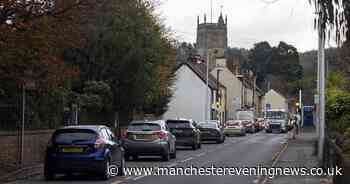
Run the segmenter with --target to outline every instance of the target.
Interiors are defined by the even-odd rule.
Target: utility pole
[[[299,93],[299,106],[300,110],[301,122],[300,126],[302,127],[304,124],[304,113],[303,106],[302,95],[302,91],[300,88]]]
[[[25,132],[24,134],[25,128],[25,114],[26,110],[25,112],[26,102],[26,94],[25,83],[22,87],[22,117],[21,134],[21,147],[20,162],[21,166],[24,162],[24,140]]]
[[[324,31],[322,27],[323,21],[324,11],[322,6],[320,6],[320,12],[318,28],[319,38],[319,48],[318,53],[319,51],[319,57],[318,61],[320,66],[319,73],[319,94],[320,96],[319,101],[320,99],[319,108],[319,120],[320,118],[319,125],[319,132],[318,153],[318,158],[320,163],[322,163],[323,157],[323,152],[325,136],[325,36]]]
[[[211,23],[213,23],[213,0],[211,0]]]
[[[209,88],[208,90],[209,86],[208,82],[209,74],[209,66],[210,54],[210,50],[207,50],[206,68],[206,87],[205,92],[206,90],[205,100],[205,104],[204,121],[208,120],[208,113],[210,112],[209,109],[210,104],[209,99]]]

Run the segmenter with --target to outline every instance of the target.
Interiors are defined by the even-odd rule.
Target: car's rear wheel
[[[103,171],[101,171],[101,179],[106,180],[108,180],[110,177],[109,169],[110,165],[110,159],[108,158],[106,158],[103,163]]]
[[[45,180],[49,181],[54,180],[55,174],[56,173],[53,173],[50,169],[49,171],[48,166],[49,165],[45,164],[44,169],[44,176]]]
[[[196,150],[197,148],[197,144],[195,142],[192,146],[192,150]]]
[[[162,160],[165,161],[169,161],[170,159],[170,148],[168,147],[167,151],[166,149],[162,156]]]
[[[176,149],[175,147],[173,153],[171,153],[170,157],[173,159],[177,158],[176,157]]]
[[[120,166],[118,168],[118,176],[124,176],[125,161],[125,157],[122,157],[121,160]]]

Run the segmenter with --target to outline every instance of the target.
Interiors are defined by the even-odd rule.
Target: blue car
[[[105,126],[95,125],[97,126],[69,126],[58,129],[54,132],[47,147],[44,168],[44,175],[46,180],[53,180],[56,174],[63,174],[70,175],[73,173],[87,173],[96,174],[103,179],[107,179],[112,176],[109,171],[112,165],[118,167],[118,172],[112,174],[123,175],[123,169],[125,165],[124,154],[124,150],[120,143],[109,128]]]

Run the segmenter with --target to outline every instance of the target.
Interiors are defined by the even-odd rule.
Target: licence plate
[[[67,153],[82,153],[83,152],[83,148],[62,148],[62,152]]]
[[[183,133],[183,130],[175,129],[171,132],[178,133]]]
[[[151,139],[154,137],[151,135],[136,135],[136,139]]]

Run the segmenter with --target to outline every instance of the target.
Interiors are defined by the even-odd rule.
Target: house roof
[[[207,68],[205,64],[206,63],[199,63],[199,64],[191,62],[183,62],[177,67],[176,71],[180,68],[185,65],[191,69],[205,84],[206,82],[206,72]],[[209,72],[208,81],[208,86],[212,89],[216,90],[217,88],[217,81],[213,75]],[[220,86],[226,88],[221,83]]]
[[[269,94],[267,93],[272,92],[280,96],[285,99],[288,99],[286,97],[274,89],[270,89],[266,94]]]

